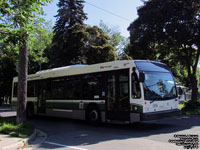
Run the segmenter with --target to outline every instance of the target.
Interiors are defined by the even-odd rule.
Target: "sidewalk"
[[[9,136],[10,135],[6,135],[0,134],[0,150],[13,150],[11,149],[16,150],[23,148],[25,145],[25,141],[24,143],[23,139]]]
[[[35,130],[32,135],[28,138],[24,139],[20,138],[12,137],[8,135],[0,134],[0,150],[30,150],[32,149],[33,145],[35,146],[40,144],[45,141],[46,137],[47,137],[46,133],[45,133],[38,129],[35,129]]]
[[[0,150],[28,150],[32,149],[32,145],[36,145],[40,144],[45,140],[47,136],[46,133],[42,132],[41,130],[35,129],[32,135],[25,139],[14,137],[12,137],[8,135],[2,134],[0,132]],[[16,116],[16,112],[12,111],[10,108],[6,108],[0,107],[0,119],[3,118],[14,117]]]

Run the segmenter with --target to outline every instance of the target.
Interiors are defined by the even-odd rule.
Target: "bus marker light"
[[[144,104],[146,105],[147,103],[145,100]]]
[[[123,64],[125,65],[124,66],[131,64],[128,62]]]

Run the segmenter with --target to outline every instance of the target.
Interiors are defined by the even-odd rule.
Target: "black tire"
[[[101,119],[101,116],[98,108],[94,106],[92,106],[88,108],[86,112],[86,118],[88,122],[93,123],[100,123]]]
[[[28,103],[27,105],[26,114],[27,119],[32,119],[34,116],[34,107],[32,103]]]

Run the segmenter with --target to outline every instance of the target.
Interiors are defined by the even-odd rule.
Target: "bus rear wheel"
[[[99,123],[100,121],[100,117],[101,119],[100,114],[100,113],[98,109],[99,108],[94,107],[90,107],[86,112],[86,116],[88,121],[91,123]]]

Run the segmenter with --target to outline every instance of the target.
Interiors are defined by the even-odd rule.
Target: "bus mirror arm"
[[[139,82],[142,82],[143,83],[145,79],[145,76],[143,72],[140,72],[139,75]]]

